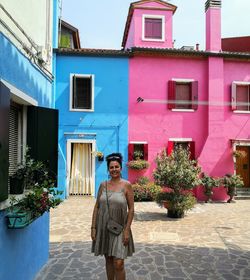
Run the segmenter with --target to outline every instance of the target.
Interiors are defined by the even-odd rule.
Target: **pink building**
[[[130,6],[123,39],[123,49],[131,49],[132,53],[129,63],[129,157],[137,150],[143,151],[144,156],[150,163],[150,168],[142,173],[129,172],[129,178],[132,182],[139,176],[150,176],[154,168],[154,160],[158,152],[165,148],[170,152],[177,144],[189,145],[193,157],[197,159],[202,168],[202,171],[212,176],[223,176],[228,173],[240,174],[243,178],[246,187],[250,186],[249,170],[250,146],[250,53],[244,52],[222,51],[221,44],[221,1],[215,0],[207,0],[205,4],[206,31],[206,49],[202,51],[190,48],[173,49],[172,26],[172,19],[177,7],[164,1],[157,0],[151,1],[143,1],[133,2]],[[244,157],[238,158],[233,156],[236,150],[244,150]],[[224,199],[219,195],[217,199]]]

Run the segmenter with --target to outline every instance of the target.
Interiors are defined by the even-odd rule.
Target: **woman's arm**
[[[95,240],[96,238],[96,222],[97,216],[99,205],[99,200],[102,192],[103,186],[103,184],[101,184],[99,188],[97,197],[95,205],[93,211],[92,217],[91,232],[91,236],[92,240]]]
[[[128,206],[128,212],[127,223],[124,230],[124,238],[123,242],[125,246],[128,244],[130,232],[131,225],[134,217],[134,195],[132,187],[130,183],[126,185],[126,193],[125,193]]]

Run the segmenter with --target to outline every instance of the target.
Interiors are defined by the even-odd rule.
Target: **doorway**
[[[72,195],[94,195],[94,189],[95,184],[94,179],[95,178],[94,173],[95,167],[94,165],[95,163],[93,155],[94,145],[94,141],[87,141],[87,142],[79,140],[68,140],[67,145],[67,196]]]
[[[236,146],[236,174],[241,176],[244,182],[244,187],[249,188],[250,186],[250,177],[249,162],[250,158],[249,155],[250,147],[248,146]]]

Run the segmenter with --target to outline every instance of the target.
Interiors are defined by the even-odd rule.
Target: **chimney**
[[[217,52],[221,51],[221,0],[207,0],[205,4],[206,20],[206,51],[210,51]]]

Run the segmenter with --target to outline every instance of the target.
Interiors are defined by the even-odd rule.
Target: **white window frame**
[[[70,76],[70,92],[69,97],[70,95],[69,106],[69,111],[80,112],[94,112],[94,75],[92,74],[81,74],[71,73]],[[91,109],[77,109],[73,108],[73,76],[75,76],[79,78],[91,78],[91,83],[92,81],[91,88]]]
[[[15,102],[21,105],[23,105],[22,118],[22,132],[23,138],[17,140],[22,141],[23,146],[21,147],[22,151],[20,149],[18,152],[18,160],[21,160],[21,154],[23,154],[24,156],[27,140],[27,105],[38,106],[38,101],[25,93],[6,81],[2,79],[0,79],[2,83],[6,85],[10,90],[11,95],[10,98]],[[4,200],[6,201],[0,202],[0,210],[6,209],[6,208],[10,207],[11,197],[17,197],[15,198],[20,199],[26,194],[14,195],[9,194],[8,199]],[[21,134],[20,130],[18,133]],[[20,117],[19,122],[21,119]]]
[[[250,90],[250,82],[242,81],[233,81],[232,84],[232,90],[231,95],[233,94],[233,90],[235,86],[236,94],[236,105],[237,103],[237,85],[248,85],[249,87],[249,92]],[[233,113],[248,114],[250,114],[250,106],[249,104],[249,109],[248,111],[242,110],[234,110]],[[248,99],[250,95],[250,91],[248,97]],[[250,105],[250,100],[248,100],[249,102]]]
[[[145,41],[164,42],[165,40],[165,16],[163,15],[157,15],[143,14],[142,17],[142,40]],[[163,20],[162,21],[162,38],[160,39],[149,38],[145,38],[145,20],[146,18],[159,19]]]

